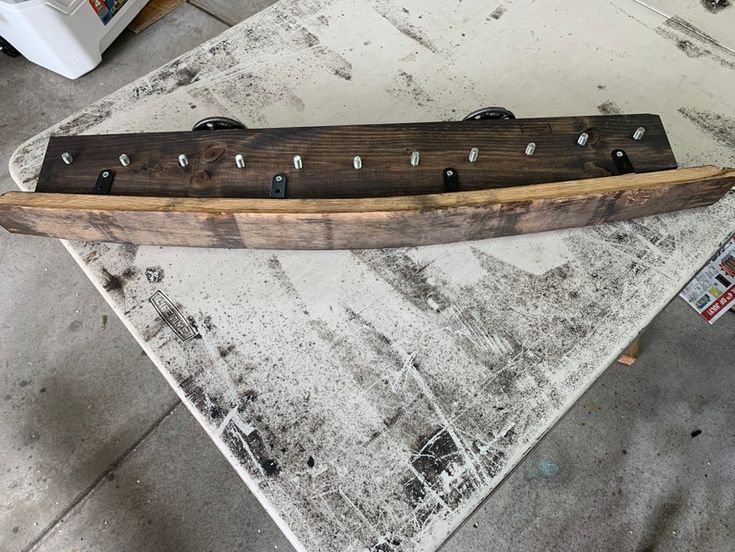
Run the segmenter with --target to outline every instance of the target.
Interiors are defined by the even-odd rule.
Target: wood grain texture
[[[356,249],[427,245],[535,232],[603,223],[712,204],[725,194],[735,182],[735,170],[707,166],[689,169],[467,192],[384,198],[299,200],[125,197],[42,193],[8,193],[0,198],[0,223],[12,232],[95,241],[131,242],[136,244],[273,249]]]
[[[137,34],[146,29],[185,2],[185,0],[150,0],[143,8],[128,26],[129,30]]]
[[[676,161],[658,115],[625,115],[480,121],[317,127],[56,137],[51,137],[36,188],[38,192],[92,193],[97,176],[105,168],[116,172],[110,194],[141,196],[268,198],[272,177],[278,173],[287,176],[287,198],[349,198],[431,194],[443,191],[443,169],[455,168],[463,191],[583,179],[618,174],[610,153],[617,148],[625,150],[637,173],[677,168]],[[421,153],[420,165],[412,168],[409,159],[413,150]],[[591,136],[585,148],[576,144],[581,131]],[[246,167],[238,170],[233,159],[236,154],[244,155]],[[475,146],[480,150],[477,162],[468,162],[469,151]],[[638,126],[647,129],[642,141],[631,137]],[[303,170],[294,170],[293,157],[298,154],[303,158]],[[117,157],[124,152],[132,161],[128,167],[121,166]],[[536,143],[536,153],[530,157],[524,153],[528,142]],[[75,161],[67,166],[60,158],[65,151],[71,153]],[[185,169],[178,165],[178,155],[186,154],[190,163]],[[362,157],[363,169],[355,170],[352,164],[355,155]]]

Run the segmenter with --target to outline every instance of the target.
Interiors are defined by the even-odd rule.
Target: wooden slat
[[[575,181],[466,192],[385,198],[300,200],[125,197],[67,194],[10,192],[0,197],[0,223],[10,231],[80,240],[127,242],[140,244],[283,249],[343,249],[409,246],[453,242],[587,225],[639,217],[681,209],[709,205],[721,197],[735,184],[735,170],[706,166],[696,168]]]
[[[128,29],[137,34],[146,29],[172,11],[187,0],[150,0],[129,24]]]
[[[233,197],[268,198],[272,177],[279,172],[287,176],[287,198],[350,198],[429,194],[443,191],[443,170],[452,167],[458,172],[462,191],[583,179],[618,174],[611,157],[613,148],[625,149],[637,173],[677,168],[661,119],[653,114],[507,120],[295,128],[56,137],[50,140],[36,190],[44,192],[92,193],[97,176],[104,168],[116,171],[111,195],[186,197]],[[577,137],[586,130],[591,136],[586,147],[577,146]],[[247,167],[238,170],[233,159],[237,153],[244,155]],[[412,151],[421,152],[420,166],[412,167],[409,161]],[[480,152],[477,163],[468,162],[469,151],[476,146]],[[132,160],[129,167],[122,167],[117,159],[124,152]],[[298,171],[292,166],[294,154],[303,158],[303,169]],[[362,157],[363,169],[355,170],[351,162],[356,154]],[[636,127],[647,129],[643,140],[632,139]],[[178,165],[178,155],[187,154],[190,166],[183,168]],[[61,159],[62,152],[70,152],[75,161],[66,166]],[[536,153],[531,156],[524,154],[528,142],[536,143]]]

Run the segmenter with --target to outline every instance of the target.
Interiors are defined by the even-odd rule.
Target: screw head
[[[623,157],[624,153],[621,151],[617,151],[616,154],[617,157]]]
[[[283,177],[279,175],[275,177],[275,179],[277,182],[281,182],[283,179]]]
[[[450,177],[454,175],[454,172],[452,170],[448,170],[445,172],[446,176],[448,176]]]
[[[103,171],[102,174],[103,177],[106,178],[110,175],[109,171]]]

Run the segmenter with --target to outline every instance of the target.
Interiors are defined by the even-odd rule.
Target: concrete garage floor
[[[10,235],[0,230],[0,326],[4,335],[0,349],[0,550],[177,550],[289,550],[290,545],[207,437],[61,245],[55,240]],[[731,550],[735,537],[735,373],[735,315],[728,314],[711,328],[678,298],[644,332],[642,357],[632,368],[614,364],[561,422],[444,547],[448,551],[501,550]],[[102,66],[78,81],[69,81],[22,60],[0,57],[0,82],[3,92],[0,117],[0,192],[15,189],[7,172],[8,158],[17,145],[55,122],[213,36],[269,3],[259,0],[232,5],[219,0],[196,0],[197,5],[185,4],[139,35],[127,32],[106,52]]]

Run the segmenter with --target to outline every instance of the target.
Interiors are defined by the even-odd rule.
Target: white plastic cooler
[[[73,80],[90,71],[100,63],[102,53],[145,5],[148,0],[0,0],[0,35],[25,57],[35,63]]]

